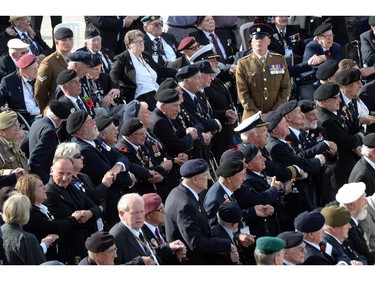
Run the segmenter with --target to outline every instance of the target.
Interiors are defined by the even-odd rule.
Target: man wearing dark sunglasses
[[[145,52],[147,52],[153,57],[154,61],[161,65],[165,66],[168,62],[176,60],[177,56],[178,57],[182,55],[177,52],[177,41],[173,34],[168,34],[162,31],[163,23],[161,20],[160,16],[146,16],[141,19],[144,25],[143,27],[146,34],[145,39]]]

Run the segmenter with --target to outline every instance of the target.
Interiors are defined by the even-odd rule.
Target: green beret
[[[17,113],[13,111],[8,110],[0,113],[0,130],[4,130],[9,128],[13,125],[14,125],[17,120]]]
[[[123,136],[129,136],[136,132],[138,130],[144,127],[143,122],[136,118],[132,118],[124,122],[124,123],[121,128],[120,133]]]
[[[285,241],[279,238],[267,236],[262,236],[264,237],[259,237],[256,241],[256,246],[255,250],[262,253],[267,254],[272,254],[278,252],[283,249],[284,249],[286,245]]]
[[[338,227],[346,225],[351,220],[351,216],[350,212],[344,207],[342,206],[338,206],[332,205],[334,206],[325,207],[321,210],[321,214],[324,216],[325,220],[325,224],[326,224],[333,227]]]

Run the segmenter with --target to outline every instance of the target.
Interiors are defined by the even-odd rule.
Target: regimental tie
[[[158,227],[156,227],[155,232],[155,236],[156,236],[159,243],[159,245],[160,245],[164,244],[164,240],[160,234]]]
[[[33,41],[29,39],[28,35],[26,33],[22,33],[22,38],[23,36],[22,41],[23,41],[28,44],[29,44],[30,51],[36,56],[40,55],[39,54],[39,50],[38,47],[36,47]]]
[[[211,41],[214,46],[216,54],[220,55],[222,57],[218,59],[220,62],[224,62],[224,56],[220,48],[217,40],[215,34],[212,33],[210,34],[209,35],[211,39]]]
[[[82,101],[78,98],[77,97],[76,103],[79,108],[79,109],[87,111],[86,110],[84,106]]]
[[[164,58],[165,56],[165,52],[160,38],[159,37],[155,37],[154,42],[157,49],[158,59],[158,64],[164,65],[163,64],[165,63]]]

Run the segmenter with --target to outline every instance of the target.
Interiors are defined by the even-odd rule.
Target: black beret
[[[220,162],[221,163],[227,159],[232,158],[234,158],[243,161],[244,157],[245,157],[242,151],[239,149],[232,148],[227,150],[221,155]]]
[[[58,118],[62,119],[66,119],[69,117],[70,113],[70,111],[65,104],[56,100],[51,100],[48,105],[53,114],[57,116]]]
[[[102,62],[101,58],[99,54],[93,54],[91,58],[90,65],[90,67],[95,67],[102,64]]]
[[[305,99],[306,100],[300,100],[298,103],[299,108],[300,106],[301,112],[306,113],[311,111],[315,109],[316,107],[316,105],[314,101],[313,100],[309,100]]]
[[[16,66],[18,68],[23,69],[28,67],[36,62],[36,58],[35,55],[31,54],[25,54],[17,61]]]
[[[77,62],[81,62],[87,64],[87,65],[91,65],[91,61],[92,57],[90,53],[86,51],[76,51],[68,55],[68,56],[69,61]]]
[[[351,218],[351,213],[343,206],[338,206],[332,205],[334,206],[325,207],[321,210],[321,214],[324,216],[325,220],[325,224],[326,224],[333,227],[340,227],[345,225],[350,222]]]
[[[262,120],[261,115],[261,111],[258,111],[258,112],[242,121],[234,130],[234,131],[238,133],[242,133],[250,130],[255,127],[262,127],[267,125],[268,123]]]
[[[182,81],[185,79],[187,79],[195,75],[199,72],[200,72],[200,68],[199,66],[194,64],[190,64],[190,65],[185,66],[179,69],[175,77],[178,81]]]
[[[183,38],[178,46],[177,50],[180,51],[184,50],[189,48],[196,43],[196,39],[192,36],[188,36],[188,37]]]
[[[266,36],[271,37],[274,31],[272,27],[268,24],[259,23],[255,23],[249,27],[249,32],[251,37],[256,36],[253,38],[258,39],[260,39],[265,37]]]
[[[290,100],[280,105],[277,110],[280,111],[283,116],[284,116],[289,113],[293,111],[298,105],[298,101],[296,100]]]
[[[371,134],[367,134],[363,139],[363,144],[370,148],[375,148],[375,133],[369,133]]]
[[[234,176],[236,174],[244,170],[244,165],[243,161],[240,160],[235,158],[228,158],[230,159],[226,159],[222,162],[220,164],[216,171],[216,173],[217,175],[225,178]]]
[[[59,73],[58,78],[57,76],[56,82],[58,85],[62,85],[77,77],[77,74],[75,70],[73,69],[66,69]]]
[[[368,20],[368,23],[370,26],[374,26],[375,24],[375,16],[370,16]]]
[[[298,246],[298,245],[302,244],[303,240],[303,233],[302,233],[298,231],[286,231],[277,235],[277,238],[279,238],[285,241],[286,245],[285,244],[285,249],[287,249]]]
[[[109,126],[113,121],[113,119],[112,117],[108,115],[103,115],[105,116],[101,116],[94,118],[94,120],[96,124],[96,126],[99,132],[103,130]]]
[[[328,60],[321,64],[320,64],[316,73],[316,78],[320,80],[326,80],[333,76],[337,71],[339,68],[339,66],[336,60]]]
[[[238,204],[233,202],[228,201],[223,203],[219,206],[218,213],[219,217],[225,222],[232,223],[238,223],[241,221],[242,217],[242,211]]]
[[[132,134],[138,130],[142,128],[143,128],[143,122],[136,118],[133,118],[125,121],[124,119],[124,123],[122,126],[120,131],[121,135],[126,136],[128,136]]]
[[[336,77],[336,83],[340,84],[341,85],[348,85],[360,80],[361,80],[361,73],[359,69],[353,68],[349,68],[351,69],[344,69],[338,72],[337,76]]]
[[[306,233],[316,232],[322,228],[325,222],[325,218],[324,217],[320,212],[316,211],[310,211],[312,212],[305,211],[297,216],[294,220],[294,225],[295,229],[301,232]]]
[[[70,28],[64,27],[59,27],[54,33],[54,39],[60,40],[68,38],[72,38],[73,36],[73,32]]]
[[[172,103],[176,102],[180,100],[180,96],[177,90],[173,89],[166,89],[164,90],[156,93],[154,97],[157,101],[165,103]]]
[[[70,134],[72,134],[79,130],[82,126],[86,120],[88,116],[88,113],[84,110],[79,110],[70,114],[67,120],[66,127],[67,132]]]
[[[267,236],[263,236],[256,239],[256,246],[255,250],[261,253],[268,254],[272,254],[280,251],[285,248],[286,244],[284,240],[276,237]]]
[[[196,22],[196,26],[197,24],[199,26],[203,20],[204,20],[205,16],[197,16]]]
[[[322,84],[315,90],[314,95],[314,99],[320,101],[327,100],[325,99],[331,98],[335,96],[340,93],[340,88],[338,84],[333,82],[330,82]]]
[[[86,30],[85,31],[85,39],[89,39],[97,36],[100,36],[100,34],[98,30],[96,29],[88,29]]]
[[[190,178],[203,173],[207,171],[209,168],[208,164],[206,160],[199,158],[195,158],[197,159],[192,159],[187,161],[183,164],[181,165],[180,170],[180,175],[185,178]]]
[[[162,91],[166,89],[175,89],[178,85],[177,81],[173,78],[169,77],[170,78],[165,79],[159,86],[156,92],[157,93]]]
[[[206,60],[203,60],[199,61],[195,63],[194,64],[198,66],[200,68],[200,72],[203,73],[209,74],[213,74],[215,73],[212,68],[210,62]]]
[[[266,125],[267,127],[268,132],[270,132],[282,121],[283,117],[282,113],[279,111],[277,110],[269,112],[266,116],[265,119],[265,120],[268,124]]]
[[[91,236],[86,239],[85,245],[86,247],[90,252],[97,253],[103,252],[115,244],[115,237],[111,234],[109,232],[100,231],[93,233]]]
[[[214,51],[214,47],[211,43],[209,44],[204,46],[197,51],[190,57],[190,61],[194,63],[195,62],[202,60],[209,59],[220,58],[221,56],[216,54]]]
[[[323,22],[321,25],[316,28],[313,34],[313,36],[317,36],[320,35],[325,32],[332,29],[332,25],[331,24],[327,22]]]
[[[249,163],[258,153],[259,152],[259,148],[256,146],[252,144],[248,144],[241,146],[240,149],[243,153],[245,158],[245,163]]]
[[[123,117],[124,122],[125,121],[129,120],[133,118],[138,118],[138,116],[140,109],[140,102],[137,100],[135,99],[131,101],[125,106]]]
[[[144,24],[146,24],[150,22],[155,20],[160,19],[160,16],[143,16],[145,17],[141,18],[141,22]]]

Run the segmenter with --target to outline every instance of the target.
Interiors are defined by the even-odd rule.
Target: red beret
[[[180,44],[178,46],[177,50],[180,51],[184,50],[190,47],[194,44],[196,43],[196,41],[194,37],[192,36],[188,36],[181,40]]]
[[[146,215],[158,209],[159,206],[161,205],[162,201],[161,197],[158,194],[154,193],[149,193],[142,195],[144,202],[145,215]]]
[[[17,68],[23,69],[28,67],[37,61],[35,55],[31,54],[25,54],[18,60],[16,64]]]

